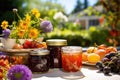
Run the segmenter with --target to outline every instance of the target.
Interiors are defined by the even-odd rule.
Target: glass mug
[[[80,71],[80,70],[82,66],[82,48],[78,46],[64,46],[66,47],[62,47],[62,67],[63,71],[68,72],[75,72]]]

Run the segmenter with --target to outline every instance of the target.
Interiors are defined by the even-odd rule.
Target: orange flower
[[[31,29],[30,29],[28,36],[30,36],[28,37],[34,39],[38,37],[39,33],[39,31],[35,28]]]
[[[31,11],[33,15],[35,15],[36,18],[39,18],[40,17],[40,13],[39,13],[38,9],[32,9],[32,11]]]
[[[8,21],[4,20],[1,25],[1,26],[4,30],[7,29],[8,25]]]
[[[29,23],[31,20],[31,16],[28,14],[26,14],[26,16],[25,21]]]
[[[19,25],[20,29],[24,30],[28,30],[29,25],[28,22],[24,21],[20,21]]]
[[[18,35],[20,38],[24,38],[25,30],[19,30]]]

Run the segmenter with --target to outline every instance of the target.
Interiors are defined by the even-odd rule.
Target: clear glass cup
[[[71,78],[69,79],[74,78],[81,78],[84,76],[82,75],[73,75],[77,72],[80,72],[80,70],[82,66],[82,47],[76,46],[64,46],[66,47],[62,47],[62,70],[65,72],[69,72],[69,76],[67,75],[68,76],[64,76],[64,78]]]

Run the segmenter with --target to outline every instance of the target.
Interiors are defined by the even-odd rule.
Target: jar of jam
[[[11,63],[15,65],[18,64],[22,64],[27,65],[28,61],[28,52],[23,52],[11,51],[12,52],[7,52],[7,54],[9,57],[10,64]]]
[[[61,47],[68,45],[67,44],[67,40],[61,39],[50,39],[46,41],[46,43],[48,47],[47,47],[50,52],[50,68],[61,68],[62,67],[61,56]]]
[[[64,71],[69,72],[75,72],[80,70],[82,66],[82,48],[78,46],[65,46],[67,47],[62,47],[62,67]]]
[[[36,73],[40,72],[38,73],[47,72],[49,69],[49,61],[50,63],[49,58],[49,51],[46,49],[38,49],[40,50],[35,50],[30,52],[29,57],[29,61],[28,59],[29,63],[28,65],[32,72],[38,72]]]

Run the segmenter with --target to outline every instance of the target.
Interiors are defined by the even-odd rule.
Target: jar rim
[[[63,39],[50,39],[46,40],[47,45],[50,46],[66,46],[67,44],[67,40]]]
[[[71,53],[76,52],[82,52],[82,47],[78,46],[64,46],[64,48],[63,46],[61,50],[66,52],[65,53],[73,52]]]
[[[45,49],[37,49],[39,50],[34,50],[30,52],[30,55],[48,55],[49,54],[49,50]]]

